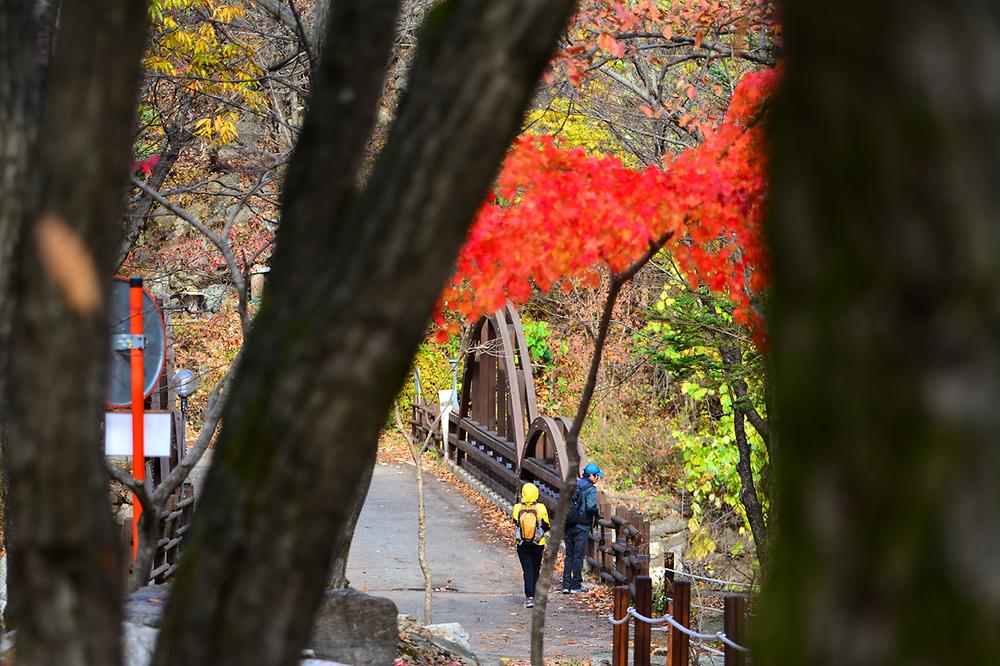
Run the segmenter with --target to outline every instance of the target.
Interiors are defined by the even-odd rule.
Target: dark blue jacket
[[[589,478],[584,477],[577,480],[577,486],[583,490],[583,500],[584,509],[588,519],[586,524],[572,526],[581,531],[589,532],[594,524],[599,515],[596,486],[591,482]]]

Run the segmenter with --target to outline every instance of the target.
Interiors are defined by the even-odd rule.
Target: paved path
[[[428,559],[436,588],[448,588],[434,595],[434,622],[459,622],[469,632],[473,649],[483,657],[483,664],[498,664],[501,658],[526,660],[530,652],[530,610],[524,608],[520,568],[514,550],[488,542],[480,532],[478,507],[428,473],[425,480],[428,521]],[[417,558],[417,505],[414,467],[379,464],[375,469],[372,485],[354,537],[347,573],[352,587],[392,599],[401,612],[423,618],[423,581]],[[585,664],[591,657],[610,653],[610,625],[602,618],[557,593],[550,598],[546,630],[546,657],[564,656],[582,658]]]

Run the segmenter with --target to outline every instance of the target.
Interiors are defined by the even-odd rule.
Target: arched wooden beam
[[[515,360],[514,348],[504,311],[499,309],[493,316],[502,346],[503,351],[504,369],[507,381],[509,418],[518,459],[522,457],[526,440],[526,423],[524,407],[524,400],[523,375]]]
[[[528,424],[534,421],[538,415],[530,352],[528,348],[523,326],[516,310],[512,303],[508,302],[505,309],[513,330],[519,353],[521,367],[522,371],[519,376],[523,377],[524,383],[525,404]]]
[[[535,419],[530,426],[525,449],[525,453],[519,461],[519,469],[523,471],[522,476],[545,476],[548,483],[559,484],[564,477],[565,471],[569,465],[565,424],[563,418],[542,416]],[[540,440],[543,436],[550,442],[554,450],[554,465],[546,461],[544,456],[537,464],[547,467],[550,474],[544,474],[533,468],[532,462],[538,457],[528,455],[535,452]],[[579,476],[580,471],[587,462],[582,449],[578,442],[578,450],[580,454],[580,467],[572,473],[574,477]],[[530,458],[531,462],[525,463]]]
[[[556,416],[555,418],[562,432],[564,438],[568,441],[569,436],[569,432],[572,426],[572,421],[568,418],[564,416]],[[579,437],[577,443],[577,448],[580,461],[580,471],[587,465],[587,457]]]
[[[523,330],[511,304],[493,314],[480,319],[469,333],[469,347],[463,372],[460,416],[478,422],[514,443],[518,459],[523,455],[528,425],[537,411],[530,361]],[[497,348],[482,352],[482,346],[494,344]]]

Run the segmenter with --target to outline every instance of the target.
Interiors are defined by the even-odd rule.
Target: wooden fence
[[[747,666],[746,627],[747,597],[743,594],[725,594],[723,612],[724,628],[721,634],[702,634],[691,629],[691,608],[690,581],[667,581],[668,602],[664,618],[652,618],[652,582],[649,576],[636,576],[633,590],[623,585],[615,587],[612,623],[612,666],[629,666],[629,637],[630,625],[634,625],[634,638],[632,648],[633,666],[652,666],[652,629],[655,623],[669,625],[666,666],[689,666],[693,638],[702,645],[702,649],[723,655],[725,666]],[[708,641],[718,642],[722,647],[721,651],[703,644]]]
[[[590,550],[586,561],[602,580],[614,586],[624,585],[629,586],[634,592],[634,581],[636,576],[649,576],[649,523],[639,511],[623,508],[615,508],[599,492],[599,507],[602,518],[598,522],[598,529],[590,535]]]

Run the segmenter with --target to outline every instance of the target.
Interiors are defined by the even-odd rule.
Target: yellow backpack
[[[538,525],[538,515],[534,505],[522,506],[518,516],[518,540],[533,542],[537,542],[541,536],[541,531]]]

